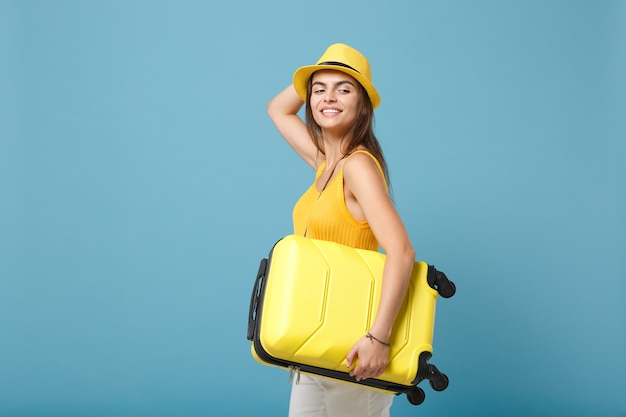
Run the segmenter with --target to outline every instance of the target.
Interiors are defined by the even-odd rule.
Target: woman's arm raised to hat
[[[269,101],[267,107],[268,115],[279,132],[290,146],[313,168],[317,169],[317,157],[318,153],[317,149],[310,138],[307,127],[303,121],[297,114],[304,103],[295,90],[292,84],[290,85]]]

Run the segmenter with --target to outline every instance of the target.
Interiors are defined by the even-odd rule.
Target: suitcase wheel
[[[453,281],[447,280],[444,283],[440,285],[439,290],[440,295],[444,298],[449,298],[453,296],[456,292],[456,287]]]
[[[436,391],[443,391],[448,387],[449,381],[448,377],[443,373],[433,364],[427,364],[427,374],[426,378],[427,378],[432,389]]]
[[[423,403],[425,399],[425,395],[424,391],[420,388],[416,386],[414,386],[406,393],[408,401],[412,404],[415,405],[419,405]]]
[[[444,374],[440,372],[437,376],[433,376],[429,379],[429,383],[432,389],[436,391],[441,391],[445,390],[448,386],[449,385],[449,381],[448,377]]]
[[[437,270],[433,265],[429,265],[428,269],[427,280],[430,287],[438,291],[439,295],[445,298],[449,298],[453,296],[456,292],[456,287],[454,283],[450,280],[447,277],[443,272]]]

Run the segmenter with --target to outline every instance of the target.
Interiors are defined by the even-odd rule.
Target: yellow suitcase
[[[357,382],[348,372],[345,357],[354,343],[368,331],[375,315],[381,287],[384,254],[372,251],[356,249],[340,244],[293,235],[289,235],[278,241],[271,250],[269,256],[261,261],[251,299],[248,328],[248,340],[252,341],[252,354],[259,363],[287,368],[292,371],[310,373],[386,391],[405,393],[412,404],[422,404],[426,393],[416,385],[427,378],[434,391],[443,391],[448,385],[448,377],[427,361],[431,359],[436,299],[440,295],[445,298],[451,297],[456,291],[455,285],[441,272],[423,262],[415,262],[408,291],[396,321],[390,342],[390,362],[381,377]]]

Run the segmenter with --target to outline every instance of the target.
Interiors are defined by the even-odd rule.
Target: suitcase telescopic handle
[[[261,260],[253,288],[251,298],[249,312],[248,323],[247,340],[253,340],[255,332],[257,311],[260,295],[261,284],[262,280],[266,273],[268,260],[269,259],[265,258]]]

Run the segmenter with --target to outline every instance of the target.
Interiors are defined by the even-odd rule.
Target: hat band
[[[321,62],[316,65],[326,65],[339,66],[347,68],[356,72],[360,74],[360,72],[354,68],[344,63],[336,61],[324,61],[326,62]]]

